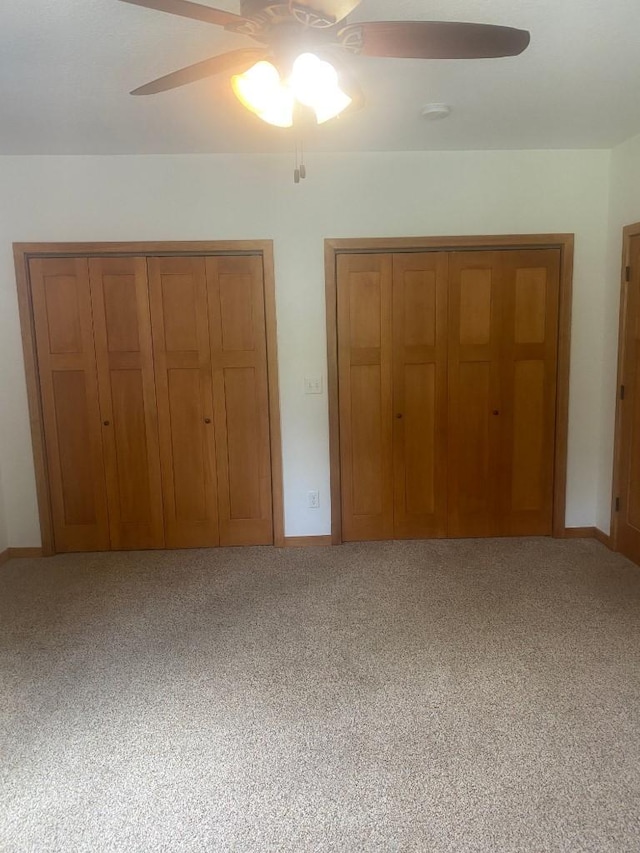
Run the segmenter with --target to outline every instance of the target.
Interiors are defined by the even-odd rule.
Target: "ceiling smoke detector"
[[[441,103],[434,103],[424,106],[421,113],[424,118],[429,121],[438,121],[446,118],[451,114],[452,109],[449,105]]]

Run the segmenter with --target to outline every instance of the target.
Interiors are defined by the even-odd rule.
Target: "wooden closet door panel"
[[[146,267],[146,258],[90,258],[89,267],[101,411],[102,415],[112,549],[139,549],[164,547],[164,539],[157,415]]]
[[[502,251],[501,256],[503,288],[503,324],[501,362],[501,472],[499,516],[501,535],[551,535],[552,529],[555,443],[560,257],[559,250]]]
[[[212,387],[211,350],[208,322],[205,258],[200,257],[148,258],[149,287],[159,425],[166,546],[171,548],[215,546],[219,544]]]
[[[37,351],[53,521],[55,550],[59,552],[101,550],[108,550],[110,545],[101,428],[87,263],[86,259],[65,258],[61,259],[32,259],[29,264]]]
[[[214,406],[220,543],[224,545],[273,544],[272,498],[269,411],[263,269],[259,256],[207,257],[206,262],[209,320],[213,361]]]
[[[386,539],[393,538],[393,444],[392,373],[392,256],[380,254],[366,255],[344,254],[337,257],[337,299],[339,394],[342,510],[344,541]]]
[[[448,256],[445,252],[394,254],[393,261],[393,317],[394,473],[394,538],[420,538],[445,536],[447,532],[447,462],[446,458],[447,428],[447,340]]]
[[[497,519],[501,430],[500,392],[501,299],[500,252],[453,252],[450,257],[449,322],[449,361],[448,488],[449,512],[448,535],[452,537],[477,537],[497,535],[499,529]]]

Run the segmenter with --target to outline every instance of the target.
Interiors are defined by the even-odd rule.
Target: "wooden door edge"
[[[56,553],[55,548],[40,385],[38,372],[29,268],[30,259],[36,257],[101,256],[134,255],[148,257],[156,255],[199,255],[250,254],[262,256],[264,282],[271,453],[273,530],[274,546],[281,547],[284,543],[284,498],[277,348],[277,332],[273,240],[232,241],[189,241],[88,243],[13,243],[14,260],[32,445],[43,556],[50,556]]]
[[[621,402],[619,390],[623,382],[624,351],[625,347],[626,331],[626,269],[629,263],[630,243],[632,238],[640,235],[640,221],[624,227],[623,232],[620,280],[620,298],[618,332],[618,349],[615,422],[611,506],[611,540],[613,550],[618,550],[619,530],[619,515],[616,509],[616,499],[619,495],[621,476],[620,466],[621,462],[622,414]]]
[[[337,285],[336,270],[337,256],[342,253],[453,251],[524,249],[558,249],[561,253],[560,265],[557,387],[556,406],[556,433],[555,437],[552,536],[563,539],[565,530],[569,400],[573,264],[575,237],[572,233],[547,234],[390,238],[325,238],[325,284],[329,425],[331,517],[332,543],[342,544],[342,518],[340,472],[340,445],[337,337]]]

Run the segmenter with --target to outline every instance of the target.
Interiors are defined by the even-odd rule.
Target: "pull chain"
[[[306,179],[306,167],[304,161],[304,144],[302,139],[300,144],[301,154],[301,161],[299,170],[300,172],[300,176],[302,179]]]
[[[294,183],[298,184],[307,177],[307,173],[306,166],[304,162],[304,144],[302,140],[299,143],[300,147],[298,150],[298,143],[295,144],[295,158],[294,179]]]

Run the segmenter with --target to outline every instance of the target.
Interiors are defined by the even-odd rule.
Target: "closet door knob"
[[[103,423],[104,426],[108,426],[110,425],[110,421],[108,420],[104,420]]]
[[[396,418],[400,420],[401,419],[403,418],[403,414],[399,413],[396,416]]]
[[[204,420],[205,424],[209,424],[211,423],[211,419],[209,418],[205,418]]]
[[[494,416],[498,416],[500,414],[499,410],[493,410],[493,414]]]

